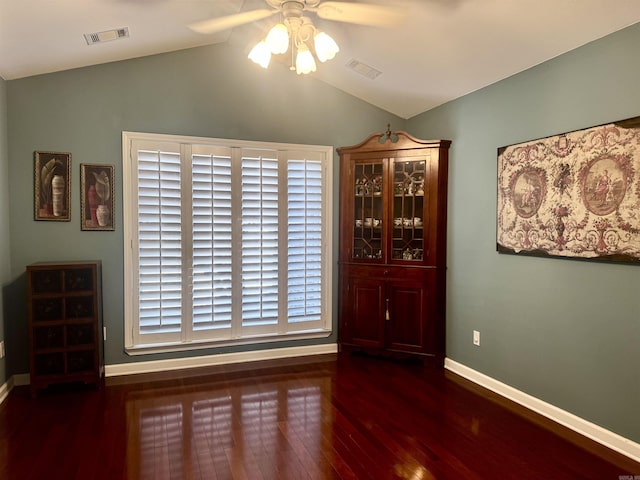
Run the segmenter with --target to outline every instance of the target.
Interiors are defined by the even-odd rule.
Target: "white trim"
[[[136,356],[149,354],[191,351],[201,349],[245,345],[256,345],[264,343],[275,343],[296,340],[306,340],[326,338],[332,334],[331,330],[321,330],[317,331],[310,331],[292,332],[280,335],[274,334],[249,336],[237,339],[227,340],[207,340],[170,344],[166,343],[141,345],[125,348],[125,352],[131,356]]]
[[[130,131],[122,131],[123,144],[133,138],[140,140],[154,142],[166,142],[168,141],[198,145],[209,145],[231,147],[278,150],[315,151],[324,149],[328,149],[332,153],[334,147],[323,145],[314,145],[271,142],[265,141],[256,141],[233,139],[226,139],[207,137],[166,134],[149,133]]]
[[[153,361],[137,362],[109,365],[105,366],[105,376],[109,377],[114,376],[158,372],[200,367],[247,362],[253,361],[268,360],[315,355],[337,353],[337,343],[271,349],[254,351],[227,353],[223,354]]]
[[[16,374],[12,376],[13,382],[13,386],[23,386],[30,385],[30,374]]]
[[[331,269],[333,249],[329,248],[332,238],[331,203],[333,188],[332,168],[334,157],[332,146],[305,145],[158,134],[150,134],[122,131],[124,186],[124,210],[131,215],[124,220],[125,276],[125,291],[134,293],[125,297],[125,350],[127,354],[137,355],[167,351],[187,350],[242,343],[261,343],[277,332],[285,341],[294,336],[301,338],[315,338],[332,335],[332,297],[333,293]],[[182,257],[182,304],[180,331],[141,334],[139,330],[138,305],[138,266],[137,251],[134,246],[138,243],[136,189],[138,174],[135,167],[138,161],[136,151],[145,148],[175,153],[179,150],[181,179],[187,178],[181,185],[182,199],[181,207],[183,212],[192,212],[190,205],[191,158],[194,150],[212,151],[223,148],[229,149],[232,159],[232,180],[236,179],[232,194],[233,225],[232,238],[237,249],[233,251],[235,262],[232,267],[232,296],[238,300],[242,289],[239,280],[242,270],[239,266],[241,245],[241,213],[238,209],[242,191],[240,187],[242,163],[245,153],[250,156],[264,150],[270,155],[277,152],[278,168],[282,179],[286,178],[286,163],[293,156],[320,161],[322,168],[322,246],[321,264],[322,270],[321,310],[319,319],[288,321],[286,309],[278,309],[279,325],[287,325],[277,331],[274,325],[243,325],[242,315],[238,315],[239,302],[233,302],[231,329],[193,331],[191,308],[190,298],[191,247],[194,241],[189,234],[189,218],[182,218],[182,245],[180,249]],[[279,287],[286,286],[284,271],[280,270]],[[286,207],[282,199],[278,205]],[[281,307],[285,303],[282,296]]]
[[[13,381],[13,377],[12,377],[8,379],[6,383],[2,384],[0,387],[0,405],[7,398],[14,385]]]
[[[0,405],[5,401],[12,389],[16,386],[22,386],[30,384],[30,378],[29,374],[16,374],[9,378],[4,384],[0,385]]]
[[[630,458],[636,462],[640,462],[640,444],[628,439],[548,403],[490,377],[446,357],[444,365],[446,369],[515,402],[560,424],[578,433]]]

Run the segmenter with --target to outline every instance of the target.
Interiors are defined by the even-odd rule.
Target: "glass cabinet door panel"
[[[419,262],[423,260],[424,237],[423,233],[425,224],[429,220],[424,217],[425,208],[426,166],[425,158],[417,160],[395,160],[393,168],[393,208],[392,251],[391,256],[392,260],[397,260]]]
[[[356,163],[354,175],[354,194],[353,237],[352,254],[354,259],[381,259],[383,246],[382,224],[383,214],[383,165],[381,161],[373,163]]]

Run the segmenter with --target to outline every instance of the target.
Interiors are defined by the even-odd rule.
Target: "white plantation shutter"
[[[322,236],[323,214],[322,191],[322,164],[320,159],[309,158],[302,160],[289,159],[288,163],[287,186],[288,195],[287,200],[288,229],[287,234],[287,262],[288,270],[287,281],[288,321],[294,323],[305,322],[304,328],[309,328],[308,322],[320,322],[322,312]]]
[[[242,327],[278,325],[278,298],[279,286],[278,263],[279,248],[278,209],[279,200],[278,191],[278,160],[273,151],[256,151],[244,150],[242,157],[242,255]]]
[[[208,154],[198,154],[194,152],[192,156],[192,252],[193,256],[192,297],[193,306],[192,310],[194,331],[217,330],[217,337],[229,336],[231,327],[233,294],[232,293],[232,204],[231,181],[231,148],[220,148]]]
[[[124,202],[126,255],[125,262],[125,300],[126,346],[128,351],[163,351],[222,344],[249,343],[295,337],[325,336],[331,333],[331,240],[331,193],[330,174],[333,157],[331,148],[281,145],[160,135],[124,133],[123,138]]]
[[[138,267],[138,297],[139,335],[169,334],[179,334],[181,330],[182,255],[181,232],[181,192],[180,155],[173,145],[168,145],[169,150],[138,150],[137,167],[138,186],[137,193],[137,203],[138,217],[137,226],[138,240],[137,245]]]

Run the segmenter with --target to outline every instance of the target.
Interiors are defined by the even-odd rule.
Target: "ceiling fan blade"
[[[187,27],[198,33],[208,34],[215,33],[230,29],[234,27],[260,20],[278,13],[278,10],[264,9],[258,9],[227,16],[215,18],[191,24]]]
[[[315,10],[319,17],[328,20],[345,22],[371,26],[390,27],[396,26],[403,22],[406,17],[406,13],[400,6],[392,7],[379,5],[328,1],[320,4]]]

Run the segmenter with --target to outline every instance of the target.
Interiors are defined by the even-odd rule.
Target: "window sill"
[[[125,347],[125,353],[132,356],[163,353],[180,352],[226,347],[232,346],[255,345],[270,343],[274,343],[297,340],[302,340],[326,338],[332,334],[332,330],[312,330],[314,331],[297,332],[276,335],[244,337],[240,339],[215,341],[210,340],[174,343],[154,344],[148,344]]]

